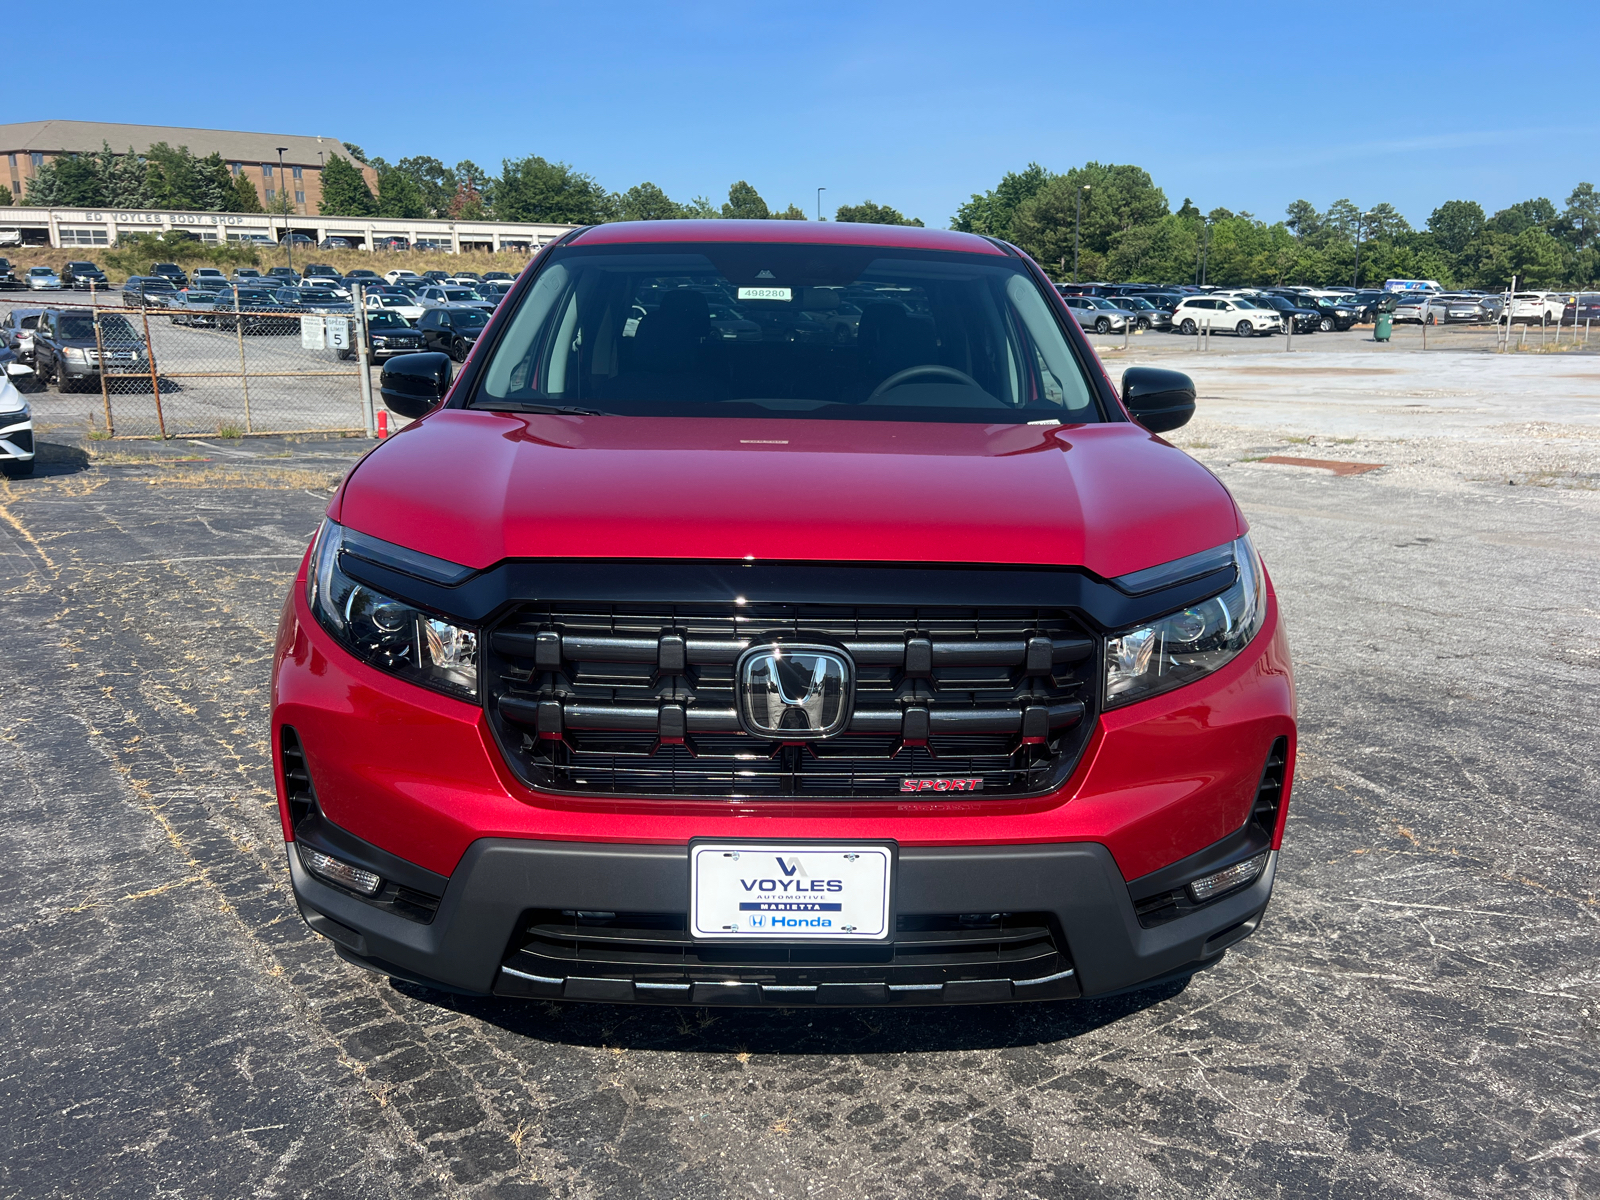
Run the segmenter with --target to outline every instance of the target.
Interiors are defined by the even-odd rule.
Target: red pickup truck
[[[459,373],[442,353],[391,358],[382,375],[385,404],[416,421],[363,458],[336,493],[284,606],[273,668],[272,744],[293,885],[303,917],[352,963],[438,988],[506,997],[776,1007],[982,1003],[1101,995],[1191,976],[1256,929],[1269,901],[1293,774],[1296,696],[1275,594],[1234,501],[1214,475],[1160,437],[1194,413],[1194,386],[1177,372],[1130,368],[1115,389],[1047,276],[1016,247],[971,234],[871,225],[686,220],[582,228],[542,251],[499,308]]]

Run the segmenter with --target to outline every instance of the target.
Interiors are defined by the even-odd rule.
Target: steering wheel
[[[880,383],[868,397],[866,403],[872,403],[885,393],[908,382],[919,376],[926,375],[942,377],[958,383],[965,384],[982,391],[981,386],[972,377],[957,369],[937,364],[921,364],[904,369],[893,374]]]

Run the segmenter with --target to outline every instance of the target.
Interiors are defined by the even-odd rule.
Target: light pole
[[[1079,249],[1081,225],[1081,210],[1083,194],[1090,190],[1091,185],[1083,185],[1077,194],[1076,201],[1072,281],[1075,285],[1078,281],[1079,255]]]
[[[292,272],[292,243],[288,227],[288,192],[285,186],[284,163],[283,156],[287,147],[276,147],[279,160],[278,186],[281,211],[285,219],[284,232],[284,243],[286,250],[288,267]]]
[[[1356,249],[1355,264],[1352,282],[1352,287],[1359,287],[1360,260],[1361,254],[1361,237],[1362,225],[1365,220],[1373,215],[1373,210],[1365,213],[1358,214],[1356,237]]]
[[[817,198],[816,202],[817,210],[817,218],[819,222],[822,220],[821,209],[821,193],[826,190],[826,186],[817,188]]]
[[[1205,221],[1202,236],[1202,250],[1199,268],[1198,284],[1202,286],[1206,285],[1207,279],[1210,220],[1208,216]]]

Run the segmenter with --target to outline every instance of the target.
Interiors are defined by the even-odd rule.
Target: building
[[[273,213],[237,213],[65,208],[19,206],[0,209],[0,235],[17,234],[17,238],[4,238],[5,244],[80,248],[107,247],[129,234],[162,234],[173,230],[186,232],[205,242],[248,241],[279,243],[286,234],[301,234],[318,244],[330,238],[344,238],[353,248],[380,249],[393,239],[404,239],[405,247],[453,252],[479,250],[528,253],[561,237],[574,226],[538,223],[332,216],[289,216]]]
[[[58,158],[97,153],[107,144],[115,153],[143,153],[152,145],[163,142],[174,148],[183,146],[200,159],[218,152],[235,176],[247,177],[256,188],[264,207],[281,209],[287,197],[293,214],[316,215],[322,195],[321,173],[329,159],[342,156],[360,169],[375,194],[379,183],[375,170],[354,158],[343,143],[331,137],[225,131],[189,128],[58,120],[43,120],[0,126],[0,153],[6,174],[0,177],[20,205],[26,195],[27,182],[41,166]]]

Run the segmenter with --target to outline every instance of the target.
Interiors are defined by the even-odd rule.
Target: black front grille
[[[889,798],[928,783],[917,795],[1026,795],[1060,785],[1081,751],[1097,709],[1098,642],[1060,610],[1028,608],[878,607],[728,603],[663,605],[621,604],[523,605],[491,631],[487,649],[488,712],[502,747],[522,779],[535,788],[592,794],[724,798]],[[751,646],[784,641],[834,646],[848,653],[855,663],[856,696],[849,728],[833,738],[796,745],[746,734],[735,708],[735,669],[741,654]]]
[[[718,1003],[775,1005],[956,1003],[1061,998],[1078,994],[1074,969],[1063,938],[1047,913],[901,914],[892,940],[884,943],[735,945],[697,942],[687,933],[686,914],[533,910],[526,915],[495,990],[504,995],[652,1003]]]

